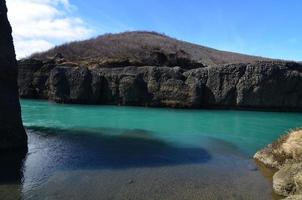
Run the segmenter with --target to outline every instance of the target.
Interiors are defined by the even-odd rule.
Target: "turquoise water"
[[[96,134],[100,133],[108,135],[118,135],[128,131],[139,130],[147,132],[151,135],[164,141],[171,142],[176,145],[183,146],[198,146],[205,141],[207,137],[219,139],[226,141],[238,147],[241,151],[249,156],[253,155],[257,151],[277,138],[286,131],[293,128],[302,126],[302,113],[289,113],[267,112],[220,110],[188,110],[161,108],[128,107],[108,106],[96,106],[64,105],[56,104],[44,101],[22,100],[22,109],[23,121],[26,128],[37,127],[64,129],[89,129],[92,134]]]
[[[233,199],[256,200],[279,199],[272,192],[272,186],[270,181],[264,177],[251,158],[254,153],[277,138],[288,129],[302,126],[302,113],[292,113],[256,112],[224,110],[189,110],[161,108],[69,105],[56,104],[45,101],[21,100],[23,122],[29,138],[28,143],[29,150],[25,157],[12,155],[0,155],[1,164],[0,177],[0,199],[16,199],[33,200],[50,199],[125,200],[155,200],[202,200]]]

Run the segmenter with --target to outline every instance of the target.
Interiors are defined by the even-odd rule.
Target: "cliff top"
[[[182,41],[154,32],[134,31],[136,32],[127,32],[116,34],[108,34],[87,40],[68,43],[55,47],[45,52],[33,54],[30,58],[43,59],[49,58],[56,55],[60,57],[62,56],[67,61],[71,61],[77,64],[84,64],[90,66],[103,66],[116,67],[134,65],[140,66],[144,65],[163,66],[181,66],[184,68],[195,68],[205,66],[214,66],[222,64],[254,62],[260,60],[269,60],[269,59],[218,50]]]

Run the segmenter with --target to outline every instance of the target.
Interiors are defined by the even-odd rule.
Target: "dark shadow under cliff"
[[[211,160],[211,155],[205,149],[199,148],[188,148],[176,146],[157,138],[149,132],[144,130],[121,130],[111,129],[113,133],[120,131],[122,133],[109,135],[103,133],[109,129],[70,129],[66,130],[62,129],[39,127],[28,127],[32,132],[30,139],[34,146],[38,146],[38,149],[32,149],[39,156],[47,155],[47,160],[54,162],[49,165],[56,165],[62,168],[70,168],[81,169],[86,168],[107,169],[116,169],[138,167],[151,167],[199,163],[203,163]]]

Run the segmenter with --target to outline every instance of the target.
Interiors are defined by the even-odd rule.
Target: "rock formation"
[[[297,129],[291,131],[288,135],[283,136],[275,142],[269,145],[264,149],[256,153],[254,157],[255,159],[269,168],[275,169],[279,170],[273,175],[273,185],[274,191],[278,194],[283,196],[287,196],[286,200],[296,200],[301,199],[302,195],[302,129]]]
[[[34,59],[28,59],[19,61],[19,78],[20,96],[23,98],[30,98],[49,99],[57,102],[68,103],[103,104],[133,105],[144,106],[158,106],[198,108],[200,107],[207,108],[217,107],[222,108],[239,108],[277,110],[289,110],[298,111],[302,110],[302,69],[302,65],[293,62],[271,61],[261,61],[252,63],[240,64],[232,64],[193,68],[189,67],[143,66],[105,67],[93,67],[72,63],[63,59],[52,58],[40,60]]]
[[[17,81],[17,63],[14,50],[13,41],[11,34],[12,31],[9,23],[7,17],[7,9],[4,0],[0,1],[0,52],[1,50],[0,59],[0,150],[14,150],[18,149],[25,150],[27,147],[27,138],[22,124],[20,107],[19,100]]]

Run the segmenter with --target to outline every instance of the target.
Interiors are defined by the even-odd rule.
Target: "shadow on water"
[[[113,135],[105,134],[108,129],[69,129],[67,130],[54,128],[36,127],[28,127],[29,130],[33,131],[30,141],[33,145],[31,152],[35,152],[42,155],[47,155],[49,161],[52,157],[52,162],[58,162],[53,164],[58,165],[62,168],[72,169],[73,168],[77,169],[90,168],[96,169],[105,168],[115,169],[137,167],[154,167],[168,165],[175,165],[197,163],[203,163],[208,161],[212,158],[207,151],[201,148],[189,148],[179,147],[156,138],[152,133],[144,130],[111,130],[118,134]],[[34,143],[39,143],[38,147],[35,147]]]
[[[0,199],[13,199],[11,200],[20,199],[21,197],[21,186],[23,178],[23,169],[22,171],[23,163],[24,159],[26,155],[26,152],[0,152]]]

